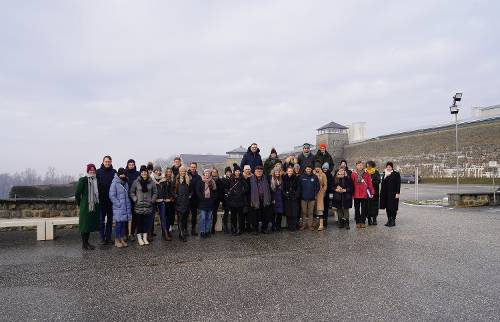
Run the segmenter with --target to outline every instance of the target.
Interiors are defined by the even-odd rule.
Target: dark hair
[[[180,157],[176,157],[175,156],[174,161],[178,160],[181,161],[181,158]]]
[[[103,161],[106,159],[110,159],[108,160],[112,161],[112,157],[108,155],[107,155],[103,157]]]
[[[258,146],[257,143],[252,143],[250,146],[256,145],[257,146]]]
[[[195,166],[196,164],[196,168],[198,166],[197,162],[193,161],[189,164],[192,165],[194,164]]]
[[[366,165],[369,167],[374,168],[376,167],[376,163],[374,161],[370,160],[371,161],[367,161]]]
[[[391,166],[391,168],[394,168],[393,162],[390,161],[386,163],[386,167],[389,166]]]
[[[358,161],[354,164],[359,165],[357,164],[362,164],[362,161]]]

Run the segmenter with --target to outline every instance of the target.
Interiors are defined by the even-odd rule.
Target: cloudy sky
[[[500,3],[496,1],[233,1],[14,1],[0,1],[0,149],[2,153],[0,172],[14,172],[30,167],[42,172],[52,165],[60,172],[77,175],[88,162],[100,163],[103,154],[112,154],[116,166],[122,166],[130,156],[140,162],[181,153],[223,153],[240,145],[258,142],[266,156],[273,145],[281,152],[306,141],[314,141],[316,128],[330,121],[346,124],[367,121],[367,136],[374,136],[399,130],[448,121],[451,96],[457,91],[465,92],[461,117],[469,117],[471,106],[500,104]]]

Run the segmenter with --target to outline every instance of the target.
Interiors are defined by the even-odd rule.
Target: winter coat
[[[251,168],[252,172],[254,172],[256,167],[256,166],[260,165],[262,166],[263,164],[262,159],[260,155],[260,149],[257,149],[256,153],[254,154],[251,150],[251,146],[249,146],[241,161],[240,166],[241,170],[243,170],[245,165],[249,165]]]
[[[394,197],[400,193],[401,182],[401,178],[399,172],[394,171],[391,175],[383,177],[382,182],[380,194],[380,209],[385,209],[391,211],[397,211],[399,206],[399,198]]]
[[[101,207],[111,207],[111,201],[109,198],[109,191],[113,180],[117,172],[112,166],[108,168],[104,167],[103,163],[100,168],[96,172],[96,176],[98,184],[99,198]]]
[[[297,157],[288,156],[284,161],[283,166],[283,171],[285,171],[286,172],[288,167],[291,166],[293,167],[295,164],[299,164]]]
[[[353,197],[356,199],[368,199],[369,197],[367,191],[368,189],[373,197],[374,191],[370,175],[368,172],[364,171],[363,176],[363,182],[359,183],[357,182],[358,176],[357,172],[353,171],[351,176],[352,182],[353,180],[354,192]]]
[[[300,165],[301,171],[304,172],[305,170],[306,165],[310,165],[313,169],[315,165],[316,156],[311,152],[310,151],[309,156],[306,157],[303,152],[299,154],[298,158],[297,158]]]
[[[178,167],[177,168],[174,164],[171,168],[173,176],[174,179],[178,174],[179,176],[179,170],[180,166]]]
[[[325,202],[329,202],[330,198],[329,194],[333,194],[334,189],[333,186],[334,181],[334,177],[331,172],[326,172],[325,175],[327,179],[327,189],[325,193]]]
[[[283,199],[283,188],[282,190],[283,184],[281,180],[281,184],[276,186],[274,191],[271,188],[271,197],[275,213],[277,213],[281,214],[284,212]]]
[[[197,187],[199,183],[201,180],[201,176],[196,172],[193,174],[189,173],[190,178],[191,192],[191,196],[190,203],[191,205],[195,205],[197,206],[199,202],[195,187]]]
[[[132,220],[132,207],[129,195],[129,187],[127,182],[121,180],[116,173],[111,185],[109,193],[109,197],[112,203],[113,213],[113,218],[114,222],[123,222]]]
[[[267,207],[271,205],[271,194],[269,182],[267,178],[263,176],[259,179],[254,175],[249,178],[250,184],[250,204],[252,208],[256,209],[260,209],[264,207]],[[259,193],[257,189],[260,184],[264,194],[261,199]]]
[[[346,176],[344,178],[340,178],[336,177],[333,178],[333,192],[334,190],[333,206],[338,209],[348,209],[352,208],[353,199],[352,196],[353,190],[354,188],[352,180]],[[341,188],[346,190],[346,192],[336,192],[335,190],[339,185]]]
[[[224,203],[224,190],[225,184],[224,179],[218,177],[213,179],[216,185],[216,198],[214,201],[214,205],[219,205],[220,202]]]
[[[320,186],[319,181],[317,176],[313,174],[309,175],[308,175],[304,173],[299,178],[301,193],[301,200],[310,201],[316,200],[316,196],[320,190]]]
[[[325,206],[324,205],[324,199],[327,188],[327,178],[325,174],[324,174],[322,170],[319,171],[321,172],[314,172],[318,179],[320,188],[319,191],[316,196],[316,207],[317,211],[323,211]]]
[[[213,210],[214,204],[218,197],[217,187],[215,181],[212,179],[209,184],[210,196],[207,198],[204,193],[205,189],[205,184],[202,179],[196,184],[198,185],[194,187],[195,191],[195,193],[199,202],[198,204],[198,208],[204,210]]]
[[[185,213],[189,211],[190,207],[190,197],[192,193],[192,186],[190,181],[190,177],[186,174],[187,182],[185,180],[181,185],[179,176],[176,177],[174,186],[174,190],[173,194],[175,201],[175,210],[181,213]]]
[[[89,212],[88,199],[88,179],[86,176],[80,178],[77,185],[75,193],[75,199],[76,203],[79,207],[79,231],[82,233],[88,233],[99,230],[99,224],[100,212],[99,203],[95,204],[93,212]]]
[[[135,166],[134,169],[130,170],[127,167],[125,173],[125,174],[127,177],[127,183],[129,184],[129,188],[133,182],[138,178],[140,174],[139,171],[138,172]]]
[[[272,158],[271,156],[265,161],[264,166],[264,170],[266,175],[272,176],[272,171],[276,165],[280,165],[280,169],[283,167],[282,162],[278,157],[274,158]]]
[[[132,185],[129,193],[130,197],[134,203],[134,209],[136,214],[141,215],[146,215],[154,213],[154,207],[158,194],[156,183],[149,177],[148,177],[146,185],[147,185],[147,191],[143,193],[141,183],[142,177],[139,177]]]
[[[291,200],[295,202],[301,199],[301,186],[299,178],[294,174],[290,177],[286,174],[284,174],[282,178],[283,178],[282,188],[283,196],[285,200]]]
[[[334,162],[332,157],[329,153],[329,152],[325,150],[325,154],[320,151],[317,152],[315,161],[320,163],[321,165],[322,166],[326,161],[329,165],[329,172],[331,172],[333,170],[334,166]]]
[[[250,191],[246,180],[241,176],[237,178],[233,175],[229,180],[229,184],[227,187],[226,193],[227,203],[230,208],[241,208],[246,206],[247,200],[247,192]]]
[[[379,209],[380,203],[379,205],[380,193],[380,183],[381,181],[380,174],[377,169],[371,176],[372,184],[372,185],[374,189],[374,193],[373,198],[369,199],[368,202],[368,213],[370,217],[375,217],[378,215]]]
[[[174,200],[173,191],[174,185],[173,181],[163,178],[157,186],[158,190],[158,199],[162,199],[164,203],[168,201],[166,200],[171,200],[168,202],[173,202]]]

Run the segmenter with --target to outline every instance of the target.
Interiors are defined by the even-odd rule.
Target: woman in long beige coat
[[[314,173],[318,178],[320,186],[320,189],[316,196],[316,209],[318,216],[319,220],[319,224],[318,231],[320,231],[324,230],[323,218],[324,204],[324,198],[327,188],[327,178],[325,174],[322,170],[321,165],[320,163],[316,163],[315,166]]]

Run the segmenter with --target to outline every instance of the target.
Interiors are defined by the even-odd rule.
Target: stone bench
[[[79,217],[55,217],[51,218],[44,218],[45,220],[45,231],[46,233],[45,240],[53,240],[54,238],[54,234],[55,226],[60,225],[74,225],[79,223]]]
[[[17,227],[28,227],[35,226],[37,234],[37,240],[46,240],[46,218],[13,218],[11,219],[0,219],[0,228]]]
[[[462,192],[458,193],[448,193],[448,205],[451,207],[471,207],[492,206],[496,206],[500,205],[500,193],[495,192]]]

